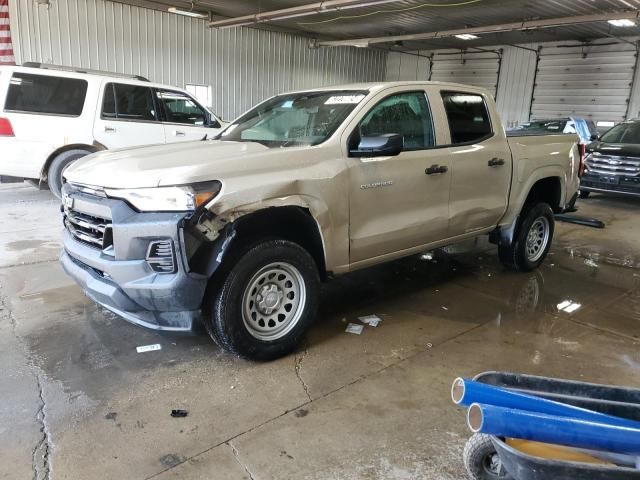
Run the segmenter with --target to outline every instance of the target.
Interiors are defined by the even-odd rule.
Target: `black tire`
[[[581,199],[585,199],[589,197],[591,192],[590,191],[586,191],[580,190],[579,193],[579,198]]]
[[[492,443],[489,435],[476,433],[467,441],[464,448],[463,457],[465,467],[469,476],[473,480],[514,480],[504,468],[501,463],[495,448]]]
[[[516,228],[514,239],[511,245],[499,246],[498,250],[500,260],[504,266],[512,270],[519,271],[530,271],[535,269],[543,262],[546,257],[552,242],[554,230],[554,213],[548,204],[544,203],[540,203],[527,207],[526,205]],[[542,223],[546,220],[548,228],[548,236],[545,243],[535,257],[531,258],[527,255],[527,238],[532,227],[540,218]]]
[[[295,349],[307,327],[314,321],[317,310],[320,284],[317,266],[310,254],[298,244],[284,240],[265,240],[228,256],[210,283],[204,303],[204,324],[209,334],[220,347],[229,352],[251,360],[265,361],[275,359],[286,355]],[[258,317],[246,320],[243,311],[250,302],[245,303],[245,294],[255,295],[256,288],[264,288],[271,280],[267,279],[264,283],[249,291],[250,284],[267,268],[292,268],[299,273],[298,281],[304,285],[304,295],[299,291],[297,299],[299,307],[292,307],[294,320],[289,320],[289,313],[281,326],[286,326],[280,337],[271,339],[258,338],[248,327],[247,323],[254,329],[270,327],[281,328],[277,322],[284,311],[276,310],[281,314],[272,317],[257,311]],[[288,300],[283,296],[280,302],[285,309]],[[290,298],[294,297],[293,290],[285,294]],[[255,304],[258,309],[258,295]]]
[[[49,166],[47,174],[47,182],[51,191],[57,198],[61,198],[61,190],[63,182],[62,176],[64,171],[72,162],[93,152],[82,149],[73,149],[61,153],[55,157]]]

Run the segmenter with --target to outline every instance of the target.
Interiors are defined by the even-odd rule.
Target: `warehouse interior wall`
[[[502,53],[496,97],[497,107],[504,124],[508,128],[512,128],[529,120],[533,99],[536,77],[537,57],[536,53],[540,47],[564,47],[578,42],[556,42],[543,44],[503,45],[482,48],[495,50],[499,49]],[[415,52],[402,53],[398,52],[390,52],[387,57],[387,67],[385,79],[389,81],[404,80],[431,80],[430,57],[441,52],[450,52],[450,50],[421,50],[418,57],[411,54]],[[640,66],[636,56],[636,66],[632,84],[630,88],[629,104],[627,112],[627,118],[637,118],[640,114]],[[621,48],[629,49],[629,42],[638,42],[637,38],[631,38],[626,42],[621,42]],[[594,45],[616,42],[608,38],[593,42]],[[606,83],[607,79],[604,74],[601,82]]]
[[[39,62],[145,76],[153,82],[169,84],[184,88],[188,84],[212,86],[211,108],[226,120],[231,120],[261,101],[275,94],[293,90],[355,82],[384,80],[387,63],[385,51],[349,47],[309,49],[309,39],[299,36],[242,27],[222,30],[210,29],[203,20],[102,0],[57,0],[48,4],[40,4],[32,0],[9,0],[10,23],[17,63]]]

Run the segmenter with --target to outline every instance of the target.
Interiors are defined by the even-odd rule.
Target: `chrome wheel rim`
[[[273,341],[281,338],[288,334],[297,324],[303,312],[306,301],[306,286],[302,275],[298,269],[292,265],[284,262],[276,262],[263,267],[251,277],[244,291],[242,299],[242,314],[244,326],[252,337],[262,341]]]
[[[544,252],[549,239],[549,222],[546,217],[539,217],[533,222],[527,235],[526,244],[526,252],[527,258],[530,262],[534,262],[540,259]]]

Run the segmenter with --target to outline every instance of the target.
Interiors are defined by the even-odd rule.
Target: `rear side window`
[[[441,92],[449,124],[452,144],[458,144],[476,142],[489,137],[492,133],[492,129],[489,114],[484,99],[481,95],[459,92]]]
[[[21,73],[15,72],[11,78],[4,109],[10,111],[46,114],[72,116],[76,117],[81,115],[85,101],[88,83],[84,80],[78,79]]]
[[[120,120],[145,121],[157,121],[157,115],[156,109],[151,88],[142,86],[125,84],[110,83],[105,86],[105,90],[101,114],[103,118],[116,118]]]

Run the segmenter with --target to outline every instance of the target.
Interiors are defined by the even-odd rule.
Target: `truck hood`
[[[599,141],[590,144],[587,148],[587,153],[598,153],[602,155],[606,155],[626,157],[640,157],[640,144],[605,143]]]
[[[108,188],[133,188],[154,187],[162,185],[178,185],[213,180],[220,176],[246,169],[249,160],[257,161],[278,152],[258,143],[250,142],[196,141],[162,145],[158,145],[119,150],[97,152],[75,162],[65,170],[64,175],[68,182]]]

